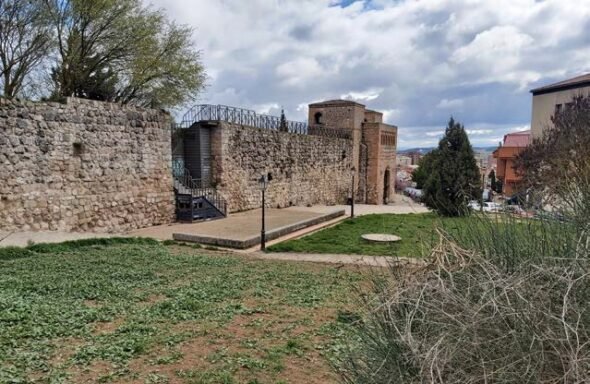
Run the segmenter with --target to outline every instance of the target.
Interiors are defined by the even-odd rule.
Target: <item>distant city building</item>
[[[398,155],[396,158],[396,165],[399,167],[405,167],[411,165],[412,165],[412,158],[408,156],[404,155]]]
[[[531,142],[531,130],[527,131],[511,133],[504,136],[504,139],[502,145],[494,151],[493,155],[497,162],[496,179],[501,181],[503,186],[503,193],[506,195],[511,195],[518,191],[520,187],[521,179],[515,168],[515,160],[519,153],[523,151]]]
[[[485,151],[481,151],[483,152],[475,152],[474,154],[477,164],[480,169],[487,169],[488,167],[488,162],[489,152]]]
[[[417,167],[416,165],[409,165],[405,166],[398,166],[396,177],[396,183],[395,187],[397,191],[402,191],[409,187],[414,187],[417,185],[412,180],[412,175]]]
[[[494,170],[496,170],[497,165],[497,161],[493,154],[494,153],[488,153],[487,163],[488,165],[488,169],[489,171]]]
[[[531,129],[533,138],[537,138],[541,136],[544,129],[552,125],[551,118],[556,112],[568,108],[574,97],[578,95],[590,95],[590,73],[556,83],[531,90],[533,95]]]
[[[413,151],[405,154],[407,156],[411,158],[411,165],[416,165],[420,162],[419,161],[423,156],[423,154],[421,152],[417,151]]]

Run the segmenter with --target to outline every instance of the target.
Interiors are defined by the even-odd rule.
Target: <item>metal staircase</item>
[[[172,145],[174,184],[177,197],[177,211],[184,210],[192,210],[190,220],[218,218],[227,216],[227,206],[226,201],[209,183],[208,178],[204,180],[192,178],[189,170],[185,168],[183,147],[184,143],[184,131],[189,129],[199,122],[221,121],[258,128],[303,135],[326,136],[347,139],[351,139],[349,131],[316,125],[310,126],[305,122],[288,121],[282,117],[259,114],[252,110],[222,105],[214,105],[205,104],[196,105],[186,112],[180,123],[172,125]]]
[[[189,171],[180,164],[175,162],[173,166],[174,188],[176,193],[177,215],[180,221],[204,220],[222,218],[227,216],[227,204],[225,199],[213,188],[203,186],[201,180],[192,178]]]

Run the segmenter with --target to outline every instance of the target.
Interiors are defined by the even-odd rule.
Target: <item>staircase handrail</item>
[[[193,178],[189,170],[182,165],[174,162],[172,168],[174,179],[184,187],[189,190],[193,197],[202,197],[206,199],[221,213],[225,216],[227,216],[227,202],[217,190],[213,188],[204,185],[202,179],[198,178]]]

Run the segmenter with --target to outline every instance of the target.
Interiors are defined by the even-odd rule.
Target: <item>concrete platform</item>
[[[244,249],[253,247],[260,243],[261,217],[261,210],[259,209],[230,215],[227,219],[183,225],[175,225],[176,230],[172,236],[174,240],[198,243],[230,248]],[[266,240],[269,241],[299,230],[338,218],[345,215],[345,211],[341,209],[308,210],[293,207],[284,209],[266,209]]]

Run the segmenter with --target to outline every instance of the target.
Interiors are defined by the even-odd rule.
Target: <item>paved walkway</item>
[[[426,213],[430,210],[423,205],[415,202],[406,196],[396,195],[396,201],[387,205],[378,205],[356,204],[354,208],[355,216],[360,216],[370,214],[398,214],[421,213]],[[345,209],[348,216],[349,216],[351,207],[348,205],[336,205],[334,206],[323,206],[301,207],[297,207],[298,210],[309,210],[320,211],[324,209]]]
[[[247,254],[253,257],[260,259],[289,261],[308,262],[336,264],[356,265],[374,267],[386,267],[398,265],[400,266],[405,265],[423,266],[427,264],[423,259],[403,257],[370,256],[364,255],[336,254],[287,253],[277,253],[271,252],[269,253],[255,252]]]
[[[238,236],[246,231],[257,233],[260,229],[260,210],[229,214],[237,218],[236,225],[228,225],[228,219],[190,224],[176,224],[157,226],[119,234],[94,233],[88,232],[84,233],[48,231],[42,232],[0,232],[0,246],[25,246],[29,243],[51,243],[90,238],[98,238],[118,236],[137,236],[150,237],[161,240],[172,239],[172,233],[179,232],[178,228],[186,229],[195,226],[211,225],[213,229],[219,233],[234,233]],[[285,225],[285,221],[297,220],[340,209],[346,209],[346,217],[350,216],[350,206],[344,205],[330,206],[294,207],[277,210],[269,210],[268,225],[278,227]],[[373,205],[355,204],[355,215],[359,216],[368,214],[381,213],[399,214],[428,212],[428,209],[404,196],[396,195],[396,202],[388,205]],[[297,237],[315,230],[337,223],[341,218],[312,227],[273,241],[272,244],[290,238]]]
[[[129,236],[150,237],[162,240],[173,239],[173,233],[191,234],[210,237],[226,238],[236,240],[246,240],[259,235],[261,230],[261,209],[230,214],[227,218],[186,224],[178,223],[151,227],[128,232]],[[333,207],[292,207],[281,209],[266,209],[265,216],[265,224],[267,232],[296,223],[317,218],[343,209]]]

